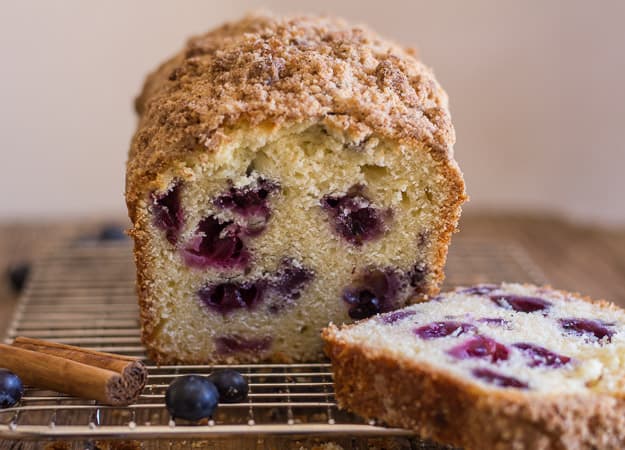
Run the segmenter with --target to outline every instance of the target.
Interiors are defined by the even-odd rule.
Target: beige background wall
[[[2,3],[0,19],[0,144],[0,218],[47,216],[57,217],[123,212],[123,176],[125,155],[135,122],[131,106],[145,73],[178,48],[189,34],[198,33],[247,10],[263,7],[279,12],[298,11],[332,12],[357,22],[365,22],[393,39],[419,48],[424,61],[433,68],[449,93],[458,139],[456,153],[467,179],[472,200],[470,208],[533,209],[561,213],[586,221],[625,224],[625,175],[625,1],[422,1],[318,0],[306,2],[282,1],[149,1],[22,0]]]

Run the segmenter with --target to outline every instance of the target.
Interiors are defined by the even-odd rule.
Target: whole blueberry
[[[357,320],[368,318],[381,312],[382,305],[380,299],[373,293],[367,289],[357,292],[355,303],[349,310],[348,314],[352,319]]]
[[[217,406],[219,397],[219,393],[214,384],[205,377],[194,375],[186,375],[175,379],[168,387],[166,392],[165,399],[166,406],[170,414],[174,418],[179,418],[191,421],[197,421],[201,419],[211,417]]]
[[[245,378],[237,371],[230,369],[216,370],[207,378],[214,383],[219,393],[219,401],[225,403],[236,403],[245,401],[247,397],[249,388]]]
[[[107,225],[102,227],[99,233],[98,238],[99,241],[113,241],[124,240],[128,238],[124,231],[123,227],[115,225]]]
[[[18,293],[22,291],[25,285],[31,270],[30,264],[26,263],[21,263],[10,267],[7,271],[7,276],[11,286],[14,292]]]
[[[0,369],[0,409],[8,408],[13,406],[21,399],[24,390],[22,382],[18,376],[6,369]]]

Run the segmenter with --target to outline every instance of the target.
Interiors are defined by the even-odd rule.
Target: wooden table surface
[[[551,285],[562,289],[581,292],[594,298],[605,298],[625,307],[625,229],[611,230],[578,226],[553,218],[526,216],[505,216],[465,214],[462,219],[459,233],[454,236],[454,241],[474,238],[493,242],[512,241],[524,248],[531,259],[540,268]],[[32,223],[0,223],[0,266],[4,274],[9,266],[24,261],[30,261],[62,240],[96,233],[103,223],[115,223],[125,226],[124,219],[112,220],[95,220],[67,223],[36,224]],[[5,278],[0,284],[0,337],[4,336],[18,297],[12,292]],[[224,446],[218,448],[231,448],[231,442]],[[4,443],[0,440],[0,448],[5,448]]]

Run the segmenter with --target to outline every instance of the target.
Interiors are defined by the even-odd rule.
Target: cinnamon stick
[[[1,365],[16,373],[25,384],[40,388],[53,390],[74,396],[95,400],[101,403],[114,406],[125,406],[137,400],[147,380],[147,370],[141,361],[134,358],[91,350],[57,343],[17,336],[12,345],[0,344],[0,359]]]

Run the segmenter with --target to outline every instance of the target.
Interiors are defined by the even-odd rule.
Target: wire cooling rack
[[[148,362],[149,375],[148,384],[137,403],[128,407],[110,407],[48,391],[28,387],[18,407],[0,410],[0,439],[20,440],[37,439],[147,439],[214,438],[246,435],[385,436],[410,436],[409,431],[378,426],[336,408],[329,363],[324,362],[309,364],[262,364],[229,366],[246,375],[250,388],[249,400],[245,403],[220,405],[213,419],[199,425],[171,420],[164,406],[164,394],[167,386],[176,377],[190,373],[206,375],[219,366],[190,365],[180,366],[156,366]],[[128,355],[143,357],[144,349],[141,343],[134,283],[135,274],[128,242],[113,244],[79,242],[58,248],[43,258],[34,266],[29,283],[18,304],[6,341],[10,343],[15,336],[22,335]],[[448,262],[446,288],[483,282],[510,280],[544,283],[545,279],[540,269],[530,261],[523,248],[511,243],[462,239],[455,240]],[[412,448],[436,448],[421,444],[417,447]]]

